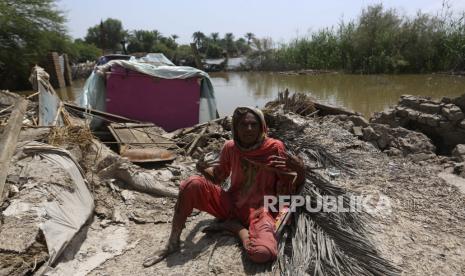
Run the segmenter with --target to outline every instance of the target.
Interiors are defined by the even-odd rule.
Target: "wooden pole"
[[[28,104],[28,101],[23,98],[19,98],[16,102],[13,110],[9,118],[7,126],[4,129],[2,137],[0,139],[0,205],[3,201],[3,195],[4,189],[6,185],[6,180],[11,159],[14,153],[22,125],[23,118],[26,112]]]
[[[91,108],[85,108],[69,103],[64,103],[64,107],[73,109],[85,114],[89,113],[91,115],[96,115],[99,117],[103,117],[103,119],[108,118],[113,120],[120,121],[135,123],[142,123],[139,121],[131,119],[121,116],[101,111],[96,110]]]
[[[185,154],[190,155],[192,153],[201,137],[204,135],[208,127],[208,125],[202,129],[202,130],[195,138],[187,151],[187,153]]]

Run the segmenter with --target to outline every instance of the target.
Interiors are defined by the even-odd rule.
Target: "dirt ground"
[[[448,184],[438,176],[450,164],[448,158],[432,155],[427,158],[411,155],[404,157],[393,157],[381,152],[371,144],[360,140],[342,127],[330,116],[319,118],[303,118],[294,116],[294,125],[277,127],[299,127],[306,138],[323,146],[332,153],[350,161],[357,173],[353,176],[332,173],[333,181],[357,195],[387,196],[390,208],[372,214],[368,220],[372,229],[371,237],[381,254],[401,269],[401,275],[465,275],[465,195],[455,186]],[[210,215],[196,212],[189,218],[182,236],[183,246],[181,252],[174,254],[155,266],[148,268],[142,266],[143,259],[164,246],[168,238],[175,199],[153,196],[127,189],[121,182],[100,179],[92,173],[88,173],[87,178],[95,199],[95,216],[82,231],[80,241],[87,240],[77,246],[77,252],[67,252],[59,266],[48,275],[192,275],[202,274],[226,275],[271,274],[270,266],[253,265],[245,256],[237,239],[222,233],[206,234],[200,230],[214,220]],[[173,164],[160,170],[158,175],[173,187],[177,187],[182,179],[195,172],[191,161],[188,169],[180,169],[179,165]],[[84,169],[92,165],[96,158],[75,148],[68,148],[81,161]],[[325,170],[321,174],[329,176],[331,171]]]
[[[373,241],[384,257],[394,262],[402,271],[401,275],[465,275],[465,196],[456,187],[448,184],[436,175],[444,170],[444,159],[439,157],[419,161],[413,157],[389,157],[370,144],[359,140],[352,134],[333,123],[331,117],[306,120],[305,135],[329,149],[334,153],[349,159],[355,167],[358,175],[350,177],[342,176],[333,180],[356,194],[377,196],[384,195],[388,197],[391,211],[374,213],[370,219]],[[124,206],[125,212],[133,214],[139,212],[140,218],[136,222],[133,218],[121,223],[129,230],[129,244],[137,242],[134,247],[98,266],[88,275],[172,275],[195,274],[238,275],[261,273],[270,274],[269,267],[256,266],[247,261],[236,239],[222,234],[205,234],[200,230],[213,220],[208,214],[195,214],[190,218],[182,237],[184,244],[182,251],[171,256],[164,261],[150,268],[143,268],[142,263],[144,258],[163,246],[168,237],[170,226],[169,220],[174,206],[174,200],[156,198],[136,192],[128,192],[136,195],[136,204],[129,204],[120,197],[112,196],[112,207]]]

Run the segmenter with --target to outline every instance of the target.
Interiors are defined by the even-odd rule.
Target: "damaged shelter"
[[[380,197],[389,197],[389,205],[379,213],[309,213],[300,208],[289,220],[290,224],[280,232],[279,258],[274,264],[256,265],[246,259],[236,239],[223,233],[210,233],[201,231],[213,221],[213,216],[195,211],[189,218],[182,236],[182,250],[149,269],[142,266],[144,258],[163,245],[168,236],[179,184],[184,179],[196,173],[195,164],[199,159],[216,157],[225,141],[231,139],[231,117],[224,117],[168,132],[150,123],[148,135],[141,144],[151,144],[153,150],[166,150],[171,154],[169,159],[150,162],[129,161],[140,153],[137,142],[124,140],[126,128],[138,123],[115,114],[109,127],[118,134],[115,142],[101,141],[93,135],[86,116],[56,99],[43,71],[37,67],[32,77],[37,94],[25,99],[9,92],[0,92],[0,128],[2,141],[8,141],[9,150],[2,150],[2,166],[6,166],[5,180],[0,184],[3,189],[0,225],[0,275],[152,275],[188,274],[243,275],[247,274],[300,275],[388,275],[464,274],[465,221],[464,216],[465,196],[456,185],[444,180],[444,174],[463,179],[455,168],[459,167],[457,157],[436,155],[434,144],[427,135],[404,128],[379,127],[353,112],[321,104],[303,94],[281,93],[278,99],[267,104],[263,110],[269,127],[269,135],[283,141],[289,150],[303,155],[306,167],[306,181],[301,193],[314,199],[330,195],[340,196],[346,200],[352,195],[371,196],[374,205]],[[373,130],[372,136],[364,135],[370,126]]]
[[[212,120],[218,118],[214,90],[208,75],[204,72],[198,69],[186,66],[176,66],[162,54],[156,54],[152,53],[138,59],[122,60],[111,60],[104,64],[98,66],[87,80],[84,87],[83,92],[79,100],[79,105],[84,108],[89,108],[114,114],[145,122],[151,122],[167,131],[172,131],[180,128],[187,127]],[[94,119],[94,125],[99,125],[100,121]]]

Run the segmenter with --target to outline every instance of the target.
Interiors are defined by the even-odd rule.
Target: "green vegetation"
[[[26,89],[30,87],[28,79],[32,66],[43,63],[49,51],[56,51],[60,53],[68,53],[71,60],[77,62],[94,59],[102,52],[93,45],[86,44],[81,40],[72,41],[66,33],[64,25],[65,21],[65,17],[61,11],[57,9],[54,0],[0,0],[0,89]]]
[[[56,10],[52,0],[40,1],[40,5],[34,0],[0,0],[0,88],[6,88],[10,87],[18,81],[27,82],[27,78],[30,72],[31,65],[38,62],[47,52],[55,42],[63,42],[64,32],[63,24],[64,18],[60,11]],[[53,46],[59,48],[64,47],[66,43],[61,43]]]
[[[123,28],[121,21],[116,19],[109,18],[104,21],[101,21],[100,24],[94,26],[89,28],[86,35],[85,40],[87,43],[96,45],[99,48],[109,52],[121,51],[122,47],[121,43],[127,35],[127,33]]]
[[[347,23],[343,22],[336,28],[326,28],[312,34],[308,37],[295,39],[291,43],[272,48],[272,41],[255,40],[257,50],[249,55],[249,62],[253,68],[263,70],[327,69],[332,70],[342,70],[353,73],[419,73],[441,71],[465,71],[465,13],[457,18],[453,16],[449,9],[445,9],[440,17],[419,13],[413,18],[402,16],[394,9],[385,10],[381,4],[365,8],[357,20]]]
[[[337,26],[320,30],[304,38],[297,38],[289,43],[275,47],[271,39],[260,39],[250,32],[236,39],[233,33],[226,33],[222,36],[217,32],[206,35],[200,31],[193,33],[192,40],[203,58],[220,58],[226,55],[230,57],[247,55],[250,68],[257,70],[286,70],[309,69],[341,70],[353,73],[417,73],[441,71],[465,71],[465,12],[460,16],[453,16],[451,7],[445,7],[440,15],[435,16],[419,13],[411,18],[401,15],[395,9],[386,9],[380,4],[364,9],[357,20],[346,22],[342,22]],[[164,36],[159,30],[125,30],[121,21],[117,19],[109,18],[89,28],[85,38],[73,40],[68,36],[64,25],[66,20],[64,14],[56,7],[55,0],[0,0],[0,89],[24,89],[30,87],[27,79],[33,64],[43,64],[48,52],[54,51],[68,54],[72,62],[83,62],[87,60],[94,60],[103,53],[123,53],[126,47],[129,54],[141,54],[151,52],[161,52],[174,62],[190,65],[194,64],[192,51],[190,45],[178,45],[175,34]]]
[[[127,51],[130,54],[154,52],[158,52],[162,53],[178,65],[181,61],[184,64],[194,65],[193,55],[190,45],[179,45],[175,40],[179,37],[174,34],[170,36],[165,36],[157,30],[150,31],[142,30],[124,31],[121,29],[122,34],[126,33]],[[243,38],[234,39],[234,33],[226,33],[222,39],[219,33],[215,32],[208,36],[199,31],[192,34],[192,41],[196,46],[200,55],[204,58],[220,58],[227,54],[231,57],[246,54],[251,50],[250,41],[254,36],[251,32],[246,35],[247,41]],[[120,49],[121,45],[115,42],[113,44],[116,49]],[[88,36],[90,35],[91,30],[95,30],[96,26],[89,29]]]
[[[144,30],[135,30],[129,32],[126,38],[127,46],[127,51],[129,54],[142,53],[148,53],[152,52],[163,53],[170,59],[174,60],[177,59],[176,54],[176,49],[179,47],[175,40],[179,37],[174,34],[168,37],[164,36],[157,30],[150,31]]]
[[[247,42],[244,38],[235,39],[234,33],[225,33],[223,38],[220,38],[220,34],[216,32],[211,33],[209,37],[203,33],[199,31],[192,34],[193,41],[196,45],[200,54],[201,55],[206,58],[221,58],[226,54],[231,57],[243,55],[251,51],[250,43],[247,43],[251,40],[249,38]],[[254,37],[254,33],[247,33],[244,37]]]
[[[36,64],[43,66],[49,52],[67,53],[73,63],[95,60],[104,53],[124,53],[125,46],[130,54],[141,54],[149,52],[161,52],[176,63],[194,64],[192,52],[190,45],[179,45],[176,41],[177,35],[164,36],[158,30],[125,30],[121,21],[117,19],[108,18],[89,28],[84,39],[77,39],[73,41],[68,35],[65,26],[66,19],[62,11],[57,8],[55,0],[0,0],[0,89],[7,89],[14,90],[31,88],[28,79],[32,67]],[[199,53],[204,57],[217,58],[222,57],[224,52],[232,56],[245,53],[250,49],[248,41],[242,38],[234,40],[234,34],[228,33],[221,40],[218,33],[213,33],[211,39],[200,32],[196,32],[193,37],[199,49]]]

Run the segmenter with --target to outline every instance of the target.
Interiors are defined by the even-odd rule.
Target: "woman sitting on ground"
[[[194,208],[207,212],[215,217],[225,221],[221,226],[226,230],[238,235],[250,259],[257,263],[263,263],[275,260],[277,255],[277,242],[275,220],[276,214],[264,209],[264,196],[268,195],[291,194],[304,182],[304,164],[300,158],[286,154],[284,145],[281,141],[267,137],[267,129],[263,114],[260,110],[254,108],[240,107],[233,112],[232,128],[233,139],[225,143],[221,152],[219,162],[216,166],[209,167],[203,162],[197,163],[197,168],[204,176],[193,176],[182,182],[180,186],[179,196],[176,204],[171,233],[166,247],[145,260],[144,266],[151,266],[159,262],[172,253],[180,249],[180,235],[187,219]],[[227,191],[222,190],[220,184],[231,176],[231,188]],[[291,176],[289,172],[294,172],[298,175]]]

